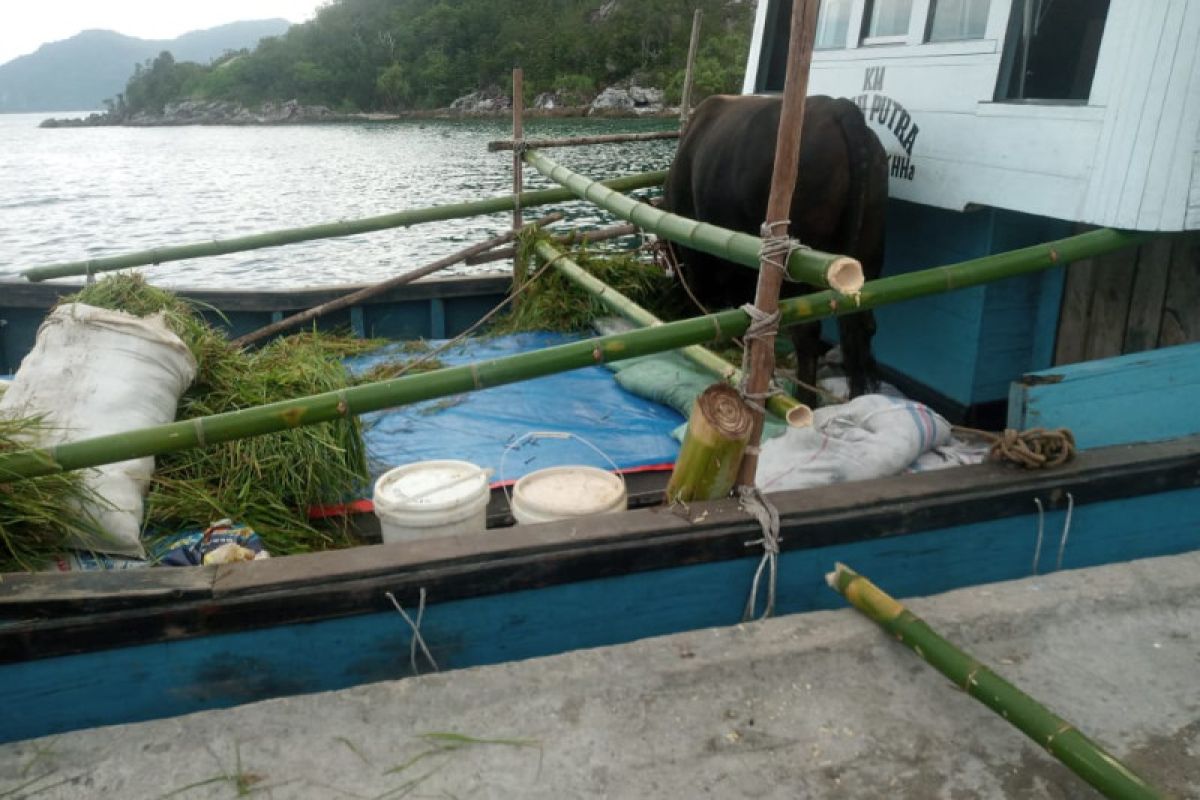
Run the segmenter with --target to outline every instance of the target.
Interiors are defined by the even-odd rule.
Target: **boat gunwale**
[[[473,537],[454,537],[309,554],[220,567],[175,568],[133,573],[134,587],[129,572],[8,575],[0,583],[0,664],[381,612],[391,608],[383,592],[392,592],[403,604],[416,603],[420,589],[427,589],[432,604],[667,568],[752,557],[758,552],[745,544],[759,535],[757,525],[730,499],[679,509],[655,508],[515,528]],[[874,540],[1035,513],[1034,496],[1050,511],[1065,508],[1069,491],[1076,506],[1200,486],[1200,435],[1150,444],[1122,445],[1081,453],[1074,463],[1049,471],[1026,471],[995,463],[772,494],[782,520],[782,550],[788,552]]]

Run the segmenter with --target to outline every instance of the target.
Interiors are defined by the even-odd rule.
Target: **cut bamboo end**
[[[810,427],[813,423],[814,417],[812,409],[808,406],[803,404],[799,404],[789,410],[785,416],[785,421],[789,427],[798,428]]]
[[[722,382],[709,387],[695,400],[684,441],[666,491],[667,503],[713,500],[728,496],[733,487],[742,458],[754,427],[754,419],[737,390]]]
[[[865,282],[864,275],[861,264],[858,260],[847,257],[837,257],[828,267],[826,271],[826,279],[829,287],[842,294],[854,294],[861,290]]]

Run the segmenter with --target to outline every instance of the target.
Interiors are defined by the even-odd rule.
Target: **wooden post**
[[[523,154],[521,144],[524,138],[523,127],[523,69],[519,67],[513,69],[512,81],[513,85],[512,93],[513,139],[516,144],[513,159],[513,189],[514,197],[519,197],[523,189]],[[514,206],[512,227],[513,231],[519,231],[522,226],[522,211],[519,203]]]
[[[680,115],[680,133],[685,132],[690,112],[693,81],[694,64],[698,48],[699,34],[703,12],[698,7],[694,12],[689,49],[686,65],[685,77],[681,96]]]
[[[766,223],[781,222],[789,219],[796,179],[809,71],[813,50],[818,0],[793,0],[788,58]],[[774,334],[760,338],[748,338],[743,371],[747,376],[746,394],[762,394],[769,387],[774,368]],[[760,263],[755,304],[765,314],[774,314],[778,309],[779,292],[783,277],[782,271],[764,257]],[[754,487],[758,461],[758,445],[761,439],[763,420],[762,412],[754,410],[755,424],[750,440],[753,447],[748,448],[740,469],[738,485]],[[785,235],[784,225],[778,225],[769,235]],[[764,245],[764,256],[769,249]]]

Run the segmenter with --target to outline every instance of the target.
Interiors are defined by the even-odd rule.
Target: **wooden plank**
[[[1131,293],[1140,248],[1130,248],[1097,258],[1094,295],[1089,318],[1088,333],[1084,348],[1084,359],[1091,360],[1120,355],[1123,347]]]
[[[131,570],[63,573],[7,574],[0,579],[0,620],[41,616],[63,613],[88,614],[132,608],[145,608],[163,604],[211,599],[217,567],[196,567],[192,568],[150,568]]]
[[[1067,271],[1054,359],[1055,365],[1075,363],[1083,360],[1086,356],[1092,305],[1095,293],[1096,269],[1095,259],[1087,259],[1070,264]]]
[[[430,588],[420,632],[442,670],[518,660],[738,622],[758,557],[741,546],[739,558],[557,585],[499,596],[451,600],[438,595],[442,587],[412,578],[362,591],[367,601],[356,615],[300,625],[270,625],[236,634],[164,641],[157,644],[5,665],[0,670],[0,740],[26,739],[77,728],[164,717],[285,695],[328,690],[412,675],[409,659],[412,631],[380,594],[391,589],[408,609],[415,609],[415,585]],[[842,600],[821,579],[835,561],[851,562],[902,597],[922,596],[964,586],[1030,576],[1038,523],[1032,496],[1007,499],[1025,512],[1019,516],[856,545],[811,548],[786,552],[779,560],[778,611],[787,614],[834,607]],[[1070,568],[1187,551],[1200,546],[1200,491],[1161,492],[1127,500],[1076,506],[1063,567]],[[1062,503],[1046,516],[1041,571],[1052,569],[1065,515]],[[280,593],[277,607],[287,609],[288,595]]]
[[[758,527],[732,500],[693,506],[690,518],[665,509],[599,516],[585,521],[517,527],[499,537],[454,538],[279,559],[222,568],[213,599],[107,613],[71,615],[0,625],[0,663],[303,623],[386,611],[391,606],[383,594],[391,590],[407,605],[423,587],[437,604],[608,578],[632,580],[636,573],[743,559]],[[782,515],[785,554],[821,548],[868,548],[876,538],[898,539],[944,529],[952,539],[957,525],[1002,524],[1005,518],[1031,513],[1031,497],[1040,497],[1047,509],[1063,509],[1068,491],[1081,506],[1200,486],[1200,473],[1195,469],[1200,437],[1187,440],[1089,453],[1061,469],[1038,473],[991,465],[857,483],[853,496],[840,487],[772,495]],[[899,542],[884,550],[901,551],[907,546]]]
[[[1134,353],[1152,349],[1157,347],[1162,318],[1172,254],[1172,241],[1168,236],[1139,247],[1139,257],[1129,307],[1123,353]]]
[[[1200,342],[1055,368],[1027,375],[1014,385],[1010,405],[1009,427],[1020,428],[1071,428],[1080,449],[1165,440],[1200,433],[1200,414],[1195,413],[1200,404]]]
[[[1200,232],[1192,232],[1174,238],[1172,249],[1170,272],[1159,337],[1159,346],[1167,346],[1200,341]]]

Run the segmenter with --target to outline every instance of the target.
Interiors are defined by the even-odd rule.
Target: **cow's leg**
[[[871,341],[876,329],[875,318],[870,310],[838,318],[838,323],[842,347],[843,361],[849,384],[851,398],[876,390],[878,384],[875,372],[875,362],[872,354]]]
[[[795,350],[797,378],[802,385],[797,387],[796,398],[802,402],[814,406],[818,403],[819,397],[803,386],[816,386],[818,362],[824,350],[820,337],[820,322],[793,325],[788,331]]]

